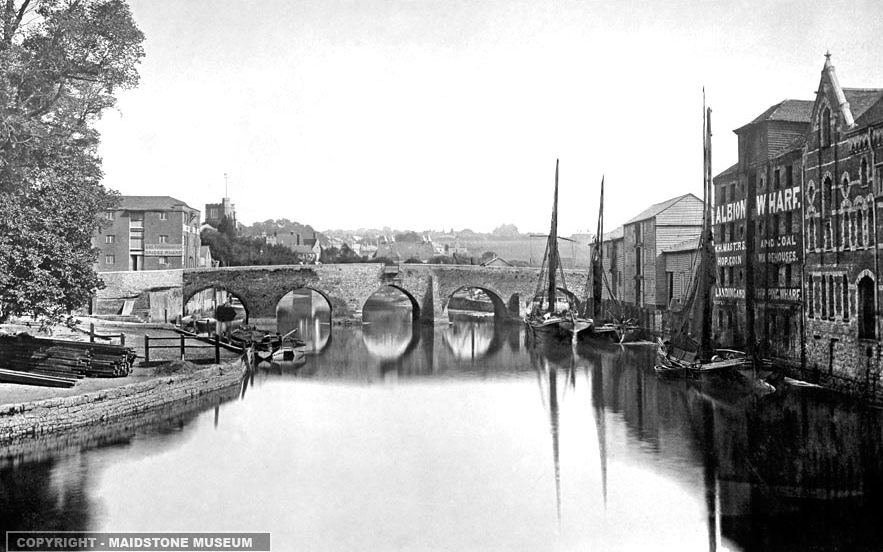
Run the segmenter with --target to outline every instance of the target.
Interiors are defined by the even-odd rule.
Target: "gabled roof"
[[[735,163],[724,171],[713,177],[713,181],[719,178],[727,177],[738,173],[738,163]]]
[[[602,242],[611,241],[624,238],[624,228],[625,227],[621,226],[609,232],[603,234],[602,238]]]
[[[749,123],[733,131],[738,133],[739,131],[762,122],[773,121],[791,122],[810,123],[812,111],[814,105],[814,101],[806,100],[796,100],[786,99],[771,106]]]
[[[498,256],[496,256],[491,259],[485,262],[481,263],[481,266],[507,266],[511,267],[513,264]]]
[[[862,115],[855,120],[855,126],[852,130],[865,127],[872,124],[879,123],[883,118],[883,95],[874,104],[864,111]]]
[[[661,251],[663,253],[671,253],[689,251],[698,251],[699,245],[699,236],[674,245]]]
[[[802,149],[806,143],[806,134],[802,134],[795,138],[788,144],[777,150],[771,153],[770,159],[775,158],[794,151],[797,150],[802,150]]]
[[[628,221],[624,224],[630,224],[654,217],[686,198],[691,197],[698,201],[702,201],[691,193],[689,193],[657,204],[653,205]]]
[[[121,200],[118,210],[151,211],[161,211],[180,210],[184,208],[192,210],[197,210],[190,207],[184,202],[169,196],[125,196],[120,196]]]
[[[849,104],[854,120],[858,121],[863,114],[883,97],[883,89],[842,88],[844,95]]]

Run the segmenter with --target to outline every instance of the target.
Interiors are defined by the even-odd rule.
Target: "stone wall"
[[[159,377],[150,380],[73,396],[0,406],[0,445],[17,439],[34,438],[107,422],[127,416],[156,409],[172,403],[195,398],[211,392],[240,384],[246,369],[244,363],[217,365],[190,374]]]
[[[184,282],[184,270],[127,271],[98,273],[106,288],[97,291],[91,313],[102,315],[119,314],[126,300],[136,301],[132,313],[140,316],[146,321],[165,321],[166,315],[171,321],[183,311],[182,289]]]

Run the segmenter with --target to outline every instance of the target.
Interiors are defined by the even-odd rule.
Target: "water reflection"
[[[299,330],[297,336],[306,343],[304,350],[311,353],[318,353],[327,347],[331,338],[331,315],[330,306],[325,298],[316,291],[304,288],[292,291],[285,295],[277,305],[276,314],[277,331],[283,335],[295,329]]]
[[[763,397],[733,393],[730,387],[686,381],[659,381],[652,372],[653,351],[643,348],[533,347],[526,344],[522,327],[461,321],[437,329],[415,326],[403,308],[392,314],[368,314],[371,323],[362,328],[333,326],[334,339],[296,370],[270,366],[254,372],[237,393],[242,400],[178,419],[176,429],[163,434],[131,428],[122,437],[47,450],[0,465],[0,513],[7,529],[117,530],[267,529],[282,549],[460,549],[849,550],[878,549],[882,530],[875,521],[883,490],[883,414],[854,406],[818,390],[790,388]],[[222,513],[206,504],[225,503]]]

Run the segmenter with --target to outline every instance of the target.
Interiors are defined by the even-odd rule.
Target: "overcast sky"
[[[229,174],[229,193],[244,224],[282,217],[325,229],[389,226],[397,230],[462,229],[489,231],[501,224],[516,224],[522,232],[548,230],[556,157],[561,163],[559,220],[562,233],[595,228],[600,180],[606,174],[606,230],[611,230],[653,203],[691,192],[701,197],[702,169],[701,135],[702,86],[713,111],[713,173],[718,174],[736,161],[735,129],[784,98],[813,100],[827,49],[844,87],[883,87],[883,3],[879,0],[826,1],[548,0],[129,0],[135,19],[147,37],[140,87],[120,94],[118,110],[106,113],[100,124],[106,185],[128,195],[171,195],[199,209],[224,197],[224,173]]]

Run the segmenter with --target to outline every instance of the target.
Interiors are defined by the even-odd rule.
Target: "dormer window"
[[[826,147],[830,146],[832,142],[831,129],[831,110],[826,106],[821,113],[820,128],[820,147]]]

